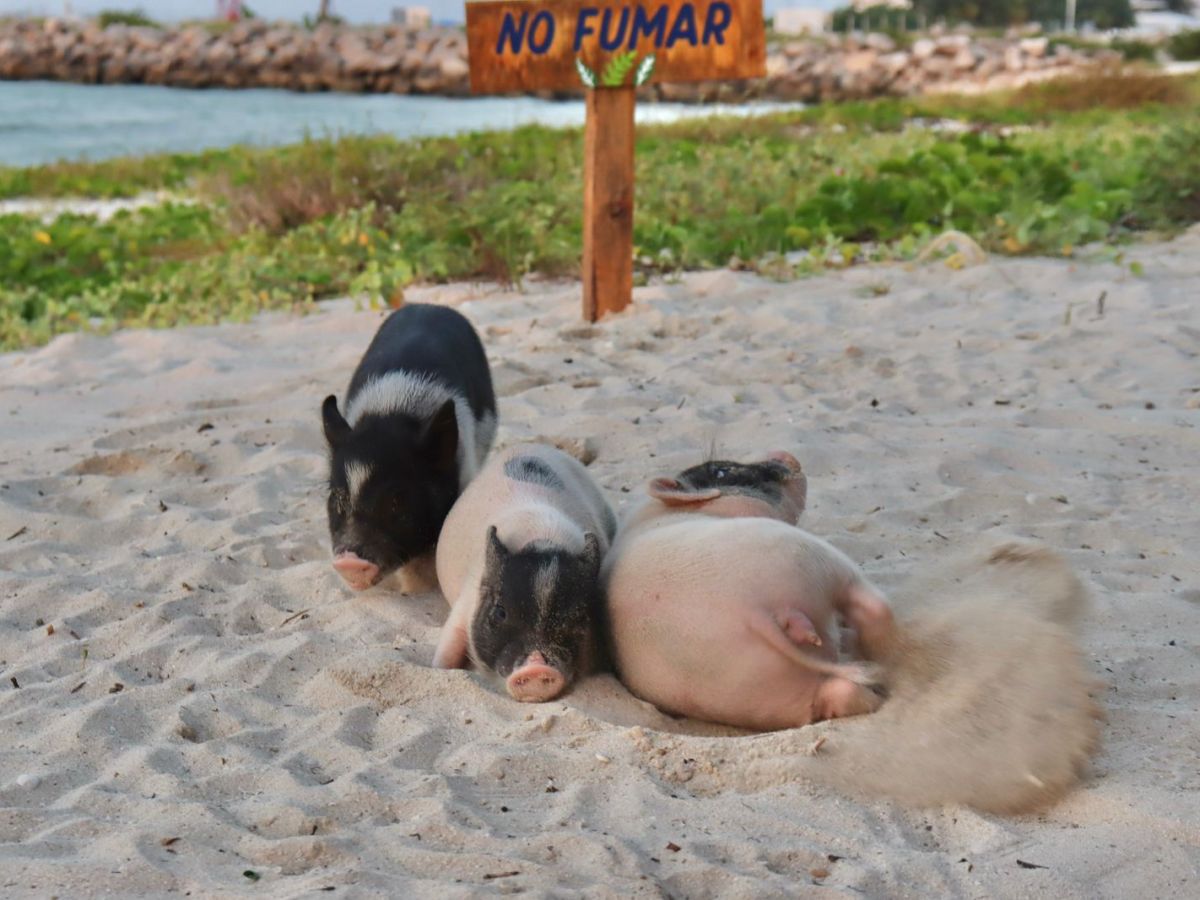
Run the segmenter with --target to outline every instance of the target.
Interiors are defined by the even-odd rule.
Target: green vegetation
[[[312,140],[286,148],[233,150],[0,171],[0,196],[128,195],[162,188],[188,200],[121,213],[104,223],[71,214],[47,223],[30,216],[0,216],[0,348],[35,345],[62,331],[247,317],[260,309],[302,307],[319,298],[357,292],[393,303],[410,282],[486,277],[514,283],[529,273],[570,274],[577,270],[580,250],[582,143],[579,132],[530,127],[511,132],[405,142],[383,137]],[[1009,95],[848,103],[753,119],[707,119],[639,129],[635,242],[642,272],[727,265],[733,257],[774,274],[796,274],[778,254],[806,250],[801,272],[866,256],[907,257],[945,229],[963,230],[994,252],[1070,254],[1080,243],[1119,239],[1138,229],[1173,230],[1200,219],[1200,124],[1200,82],[1143,73],[1047,84]],[[957,121],[957,134],[927,126]]]
[[[1200,60],[1200,30],[1191,30],[1177,33],[1170,38],[1167,47],[1169,53],[1174,59],[1183,61]]]
[[[940,20],[952,23],[966,22],[973,25],[1000,27],[1036,22],[1046,25],[1064,23],[1065,5],[1063,0],[960,0],[915,0],[912,7],[924,20],[931,23]],[[1100,29],[1126,27],[1134,23],[1130,0],[1078,0],[1076,11],[1076,23],[1090,22]]]
[[[102,29],[114,25],[159,27],[159,23],[148,17],[141,9],[131,11],[113,10],[104,10],[98,13],[97,22]]]
[[[942,21],[952,24],[965,23],[976,27],[1001,29],[1011,26],[1037,22],[1046,25],[1062,25],[1065,17],[1065,3],[1061,0],[915,0],[907,11],[893,9],[881,1],[858,11],[847,5],[833,14],[833,28],[839,32],[853,27],[888,31],[921,28],[927,24]],[[1077,0],[1076,23],[1090,22],[1102,29],[1126,27],[1134,23],[1130,0]],[[1188,6],[1188,0],[1176,0],[1176,5]]]

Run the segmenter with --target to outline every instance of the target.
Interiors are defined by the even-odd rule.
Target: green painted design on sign
[[[634,67],[637,56],[636,51],[624,51],[613,56],[605,67],[601,76],[601,85],[608,87],[617,87],[623,85],[627,76]]]
[[[656,62],[656,54],[649,54],[634,68],[637,57],[636,51],[624,51],[615,55],[608,61],[599,77],[581,58],[575,58],[575,67],[581,80],[586,87],[594,89],[598,86],[609,87],[619,87],[625,84],[630,71],[634,71],[633,86],[643,86],[653,74]]]

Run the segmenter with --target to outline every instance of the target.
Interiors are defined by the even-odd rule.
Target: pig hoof
[[[825,681],[818,690],[814,706],[814,721],[819,721],[867,714],[876,711],[883,704],[883,699],[877,694],[865,687],[850,680],[838,677],[834,677]]]
[[[553,699],[561,693],[565,685],[563,675],[551,666],[539,664],[527,664],[516,670],[509,677],[506,684],[509,694],[515,699],[522,702],[545,702]]]

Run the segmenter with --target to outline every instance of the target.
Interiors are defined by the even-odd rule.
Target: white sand
[[[712,445],[735,459],[787,447],[803,461],[811,484],[806,526],[858,559],[913,623],[931,601],[962,602],[950,681],[971,708],[997,715],[1039,696],[1028,676],[1103,677],[1103,742],[1081,785],[1038,814],[1004,817],[951,802],[920,809],[884,797],[996,803],[986,784],[1038,762],[1009,756],[1006,745],[912,724],[921,699],[904,687],[878,717],[753,738],[659,716],[606,677],[589,680],[559,703],[519,706],[473,675],[427,668],[446,605],[436,594],[405,599],[384,587],[352,597],[327,564],[318,403],[342,389],[380,317],[339,302],[304,320],[270,315],[250,325],[60,338],[45,349],[0,358],[0,895],[41,897],[143,894],[455,897],[524,891],[535,896],[797,897],[831,886],[842,897],[1187,897],[1200,891],[1200,568],[1195,555],[1200,528],[1200,229],[1177,241],[1131,250],[1146,275],[1109,263],[1008,259],[954,272],[939,264],[860,268],[786,285],[723,270],[637,290],[633,310],[595,328],[578,321],[578,285],[533,286],[523,295],[460,287],[414,291],[409,299],[459,303],[482,331],[502,402],[500,444],[540,435],[592,440],[598,456],[590,469],[618,505],[651,476],[689,466]],[[1057,548],[1093,594],[1080,667],[1050,624],[1004,627],[1050,590],[976,573],[955,591],[915,589],[908,581],[961,547],[1027,538]],[[887,765],[850,777],[870,735],[906,739]],[[1084,732],[1048,717],[1043,736],[1018,748],[1030,758]],[[976,631],[962,631],[964,610],[985,610]],[[893,745],[876,740],[875,759],[885,761]],[[1084,709],[1075,685],[1066,715]]]
[[[132,211],[169,202],[183,204],[192,202],[186,198],[175,197],[164,191],[143,193],[130,198],[98,199],[76,198],[14,198],[0,201],[0,216],[14,214],[38,216],[43,222],[49,222],[64,214],[91,216],[100,222],[106,222],[119,212]]]

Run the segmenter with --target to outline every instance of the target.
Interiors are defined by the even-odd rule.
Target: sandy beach
[[[428,667],[447,605],[439,595],[401,596],[392,581],[353,596],[329,566],[318,406],[326,393],[341,392],[382,315],[339,300],[306,317],[266,315],[249,324],[61,337],[42,349],[0,356],[0,890],[6,897],[174,895],[467,897],[511,893],[550,897],[1191,897],[1200,892],[1200,329],[1200,228],[1173,240],[1075,259],[993,259],[955,272],[940,262],[864,266],[788,283],[730,270],[691,274],[637,289],[631,309],[595,326],[580,322],[578,283],[531,282],[520,292],[467,284],[409,290],[408,300],[454,304],[476,324],[490,355],[500,408],[498,447],[540,436],[586,452],[591,471],[619,512],[653,475],[673,473],[709,454],[747,460],[779,447],[799,457],[810,480],[805,526],[847,552],[892,599],[901,618],[931,628],[930,603],[954,604],[959,639],[942,690],[956,686],[958,732],[916,722],[924,700],[900,691],[874,722],[848,720],[759,737],[667,717],[630,696],[612,676],[596,676],[549,705],[519,705],[477,674]],[[1091,595],[1080,636],[1022,611],[1041,591],[1018,578],[943,574],[950,559],[1016,539],[1056,550]],[[970,785],[1028,774],[1021,753],[1062,770],[1052,801],[1024,814],[997,813],[997,793]],[[1019,712],[1032,727],[989,751],[964,728]],[[1077,786],[1068,764],[1093,744],[1089,690],[1108,716]]]

